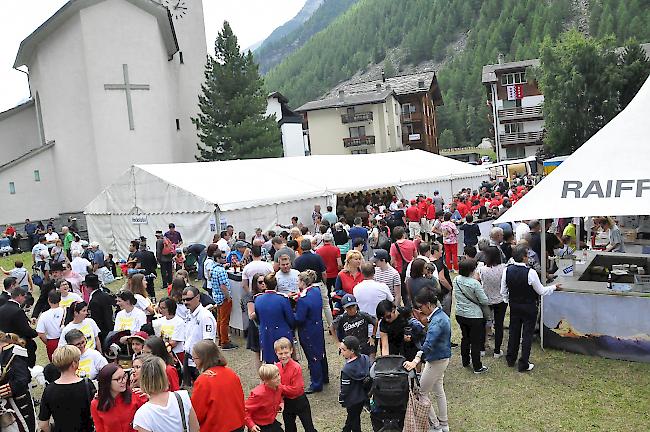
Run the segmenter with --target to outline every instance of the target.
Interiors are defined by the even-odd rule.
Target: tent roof
[[[650,134],[650,78],[648,78],[635,97],[625,109],[593,136],[527,194],[498,219],[497,223],[522,220],[605,215],[650,215],[650,152],[647,148]]]
[[[128,212],[133,185],[144,188],[156,183],[164,184],[168,188],[180,189],[195,201],[194,210],[182,209],[180,203],[169,203],[175,212],[213,210],[216,205],[222,211],[227,211],[343,193],[395,186],[453,179],[488,176],[488,172],[483,168],[420,150],[358,155],[323,155],[277,159],[254,159],[211,162],[144,165],[135,165],[92,201],[84,211],[89,214],[115,213],[122,211]],[[141,190],[138,194],[138,200],[146,199]],[[116,199],[119,190],[122,198]]]

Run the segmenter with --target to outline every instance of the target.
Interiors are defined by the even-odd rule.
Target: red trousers
[[[229,324],[232,307],[232,299],[230,298],[225,300],[222,304],[218,306],[218,316],[217,329],[219,340],[219,345],[223,346],[230,343],[229,336]]]
[[[452,244],[448,244],[444,243],[445,260],[446,266],[451,270],[458,271],[458,244],[456,243]]]
[[[58,347],[59,339],[48,339],[46,344],[46,348],[47,354],[49,360],[52,361],[52,356],[57,347]]]

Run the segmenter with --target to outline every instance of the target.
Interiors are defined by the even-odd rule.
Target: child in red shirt
[[[283,337],[274,342],[274,350],[279,360],[276,364],[280,372],[281,382],[280,387],[284,401],[283,419],[286,432],[297,432],[296,421],[296,416],[299,417],[305,432],[316,432],[312,420],[310,404],[304,390],[304,382],[300,364],[291,358],[293,351],[293,346],[289,339]]]
[[[247,427],[250,432],[283,432],[282,426],[276,419],[277,413],[283,411],[282,392],[280,387],[281,381],[279,369],[276,365],[264,364],[259,368],[259,375],[262,382],[252,390],[245,402],[245,422]]]

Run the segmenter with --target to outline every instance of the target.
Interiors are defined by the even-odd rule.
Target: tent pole
[[[542,219],[541,222],[542,231],[541,236],[541,255],[540,260],[542,277],[541,279],[544,286],[547,282],[547,275],[546,242],[546,236],[547,230],[545,226],[546,219]],[[544,349],[543,322],[543,302],[544,304],[543,296],[541,296],[540,311],[540,344],[543,351]]]

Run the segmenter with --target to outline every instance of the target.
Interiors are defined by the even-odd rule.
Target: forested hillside
[[[334,20],[349,9],[357,0],[307,0],[305,6],[296,17],[274,31],[253,54],[256,61],[259,65],[262,73],[267,72],[289,55],[303,46],[311,37],[325,28]]]
[[[571,2],[564,0],[359,0],[348,11],[310,39],[306,44],[270,71],[265,78],[268,89],[278,90],[288,97],[293,107],[319,97],[339,82],[374,64],[384,63],[386,69],[400,69],[406,63],[416,64],[425,61],[435,61],[439,66],[438,77],[445,105],[439,109],[442,145],[449,146],[476,144],[489,133],[485,90],[481,83],[481,69],[484,64],[496,63],[500,52],[507,61],[538,57],[540,44],[545,37],[556,38],[562,32],[583,21],[592,37],[613,34],[621,45],[630,36],[642,42],[650,41],[650,9],[648,0],[578,0]],[[401,65],[388,64],[386,54],[400,52]],[[459,44],[462,40],[462,51],[454,50]]]

